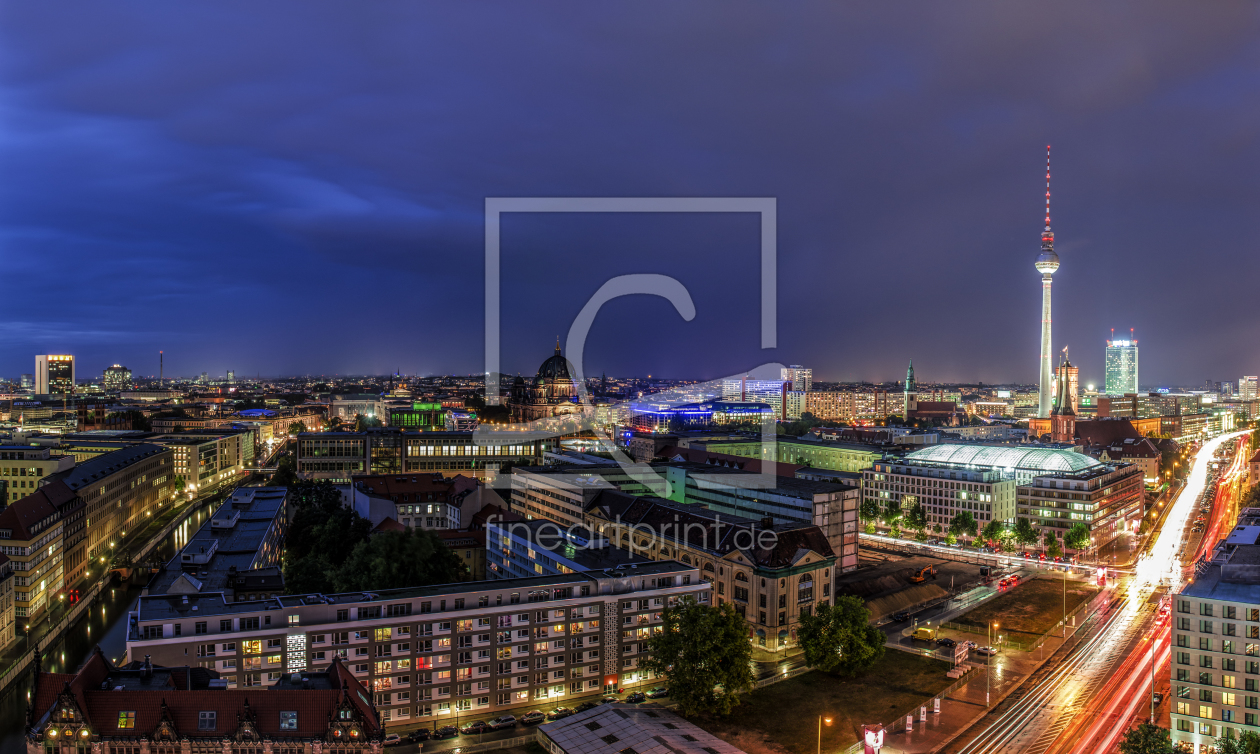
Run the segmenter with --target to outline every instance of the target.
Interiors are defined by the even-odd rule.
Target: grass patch
[[[1040,636],[1053,628],[1062,619],[1064,611],[1064,584],[1062,579],[1032,579],[957,618],[952,622],[981,626],[997,622],[1003,635],[1019,634],[1020,640]],[[1069,614],[1080,605],[1095,596],[1099,590],[1092,583],[1068,580],[1066,584],[1066,610]]]
[[[813,754],[818,748],[818,719],[820,715],[832,717],[832,725],[822,727],[822,749],[834,751],[858,742],[862,724],[878,723],[887,724],[952,683],[946,674],[950,667],[949,663],[896,650],[887,650],[883,658],[866,672],[849,679],[815,671],[754,691],[727,719],[703,716],[691,722],[751,754]]]

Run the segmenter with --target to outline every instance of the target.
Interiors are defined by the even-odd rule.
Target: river
[[[121,584],[102,592],[86,614],[54,645],[40,648],[43,654],[42,668],[48,672],[73,672],[91,655],[98,643],[111,661],[119,661],[125,653],[126,614],[134,609],[148,575],[142,574],[135,578],[135,583]],[[30,682],[28,676],[7,690],[0,699],[0,752],[22,752],[25,746],[23,737]],[[172,558],[206,520],[222,496],[214,495],[200,502],[176,529],[154,550],[159,560],[165,562]]]

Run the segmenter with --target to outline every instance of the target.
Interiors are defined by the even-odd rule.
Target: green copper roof
[[[1041,448],[1028,448],[957,444],[934,445],[908,454],[905,460],[1003,468],[1045,472],[1078,472],[1101,466],[1100,462],[1089,456],[1069,450]]]

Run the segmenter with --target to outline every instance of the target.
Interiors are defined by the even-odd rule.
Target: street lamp
[[[821,754],[821,729],[824,722],[829,728],[832,724],[832,718],[828,717],[824,717],[820,715],[819,717],[818,730],[818,743],[817,750],[818,754]]]

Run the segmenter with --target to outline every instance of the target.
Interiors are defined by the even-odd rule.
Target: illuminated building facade
[[[131,370],[124,366],[116,364],[105,369],[103,375],[103,383],[106,391],[121,391],[130,389],[132,382],[132,374]]]
[[[1136,340],[1112,340],[1107,341],[1105,356],[1105,377],[1104,392],[1110,396],[1119,396],[1138,393],[1138,345]]]
[[[1047,148],[1045,221],[1042,239],[1041,251],[1035,263],[1035,267],[1042,277],[1041,353],[1039,387],[1038,417],[1045,418],[1049,416],[1052,406],[1052,337],[1051,296],[1052,276],[1060,265],[1059,257],[1054,250],[1054,236],[1051,229],[1050,212],[1050,182],[1049,145]]]
[[[791,383],[791,390],[808,393],[812,388],[812,368],[807,368],[800,365],[792,365],[781,369],[781,379]]]
[[[582,407],[578,400],[578,390],[573,376],[575,372],[570,362],[563,356],[558,340],[554,352],[539,368],[532,382],[527,384],[524,378],[519,376],[515,378],[510,392],[509,407],[513,422],[520,423],[558,416],[582,413]]]
[[[35,384],[35,393],[39,395],[51,395],[70,394],[74,392],[75,378],[75,370],[74,355],[36,355]]]

